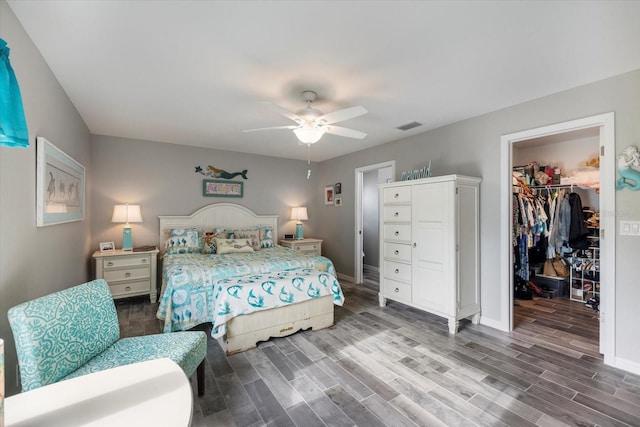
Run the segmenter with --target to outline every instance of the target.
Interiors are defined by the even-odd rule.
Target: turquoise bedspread
[[[325,289],[321,281],[334,280],[337,284],[335,269],[332,262],[326,257],[295,251],[281,247],[273,247],[250,253],[239,253],[219,255],[206,255],[198,253],[165,255],[163,259],[163,290],[159,303],[157,317],[164,322],[163,332],[169,332],[189,329],[199,324],[211,322],[215,325],[220,311],[218,298],[222,287],[229,287],[232,279],[273,281],[277,282],[277,292],[292,293],[295,298],[288,304],[301,301],[307,289],[302,292],[295,288],[292,277],[287,274],[278,279],[276,273],[306,269],[310,271],[304,279],[315,282],[314,287]],[[256,310],[245,298],[244,306],[232,308],[238,314],[247,314],[249,309]],[[338,285],[339,297],[333,301],[341,305],[343,300],[342,293]],[[329,283],[329,290],[335,294],[333,283]],[[266,295],[262,295],[263,299],[274,301]],[[284,305],[288,302],[279,300],[278,305]],[[321,272],[331,277],[320,276]],[[263,309],[272,308],[265,304]]]

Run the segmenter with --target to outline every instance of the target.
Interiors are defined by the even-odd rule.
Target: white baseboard
[[[343,280],[348,281],[355,284],[355,278],[342,273],[337,273],[337,277],[339,280]]]
[[[640,363],[617,357],[613,360],[615,360],[615,367],[635,374],[640,375]]]
[[[480,324],[496,329],[501,331],[508,332],[508,328],[506,329],[505,329],[503,324],[499,321],[481,316],[480,320]]]

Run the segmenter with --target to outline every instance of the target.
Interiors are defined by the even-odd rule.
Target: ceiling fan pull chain
[[[309,181],[311,172],[310,167],[310,151],[311,145],[309,144],[307,144],[308,150],[308,164],[309,168],[307,172],[307,181],[308,179]]]

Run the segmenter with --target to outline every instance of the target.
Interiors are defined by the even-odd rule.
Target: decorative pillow
[[[260,234],[259,230],[248,230],[234,230],[233,235],[235,239],[250,239],[253,250],[256,251],[260,250],[261,245],[260,244]]]
[[[268,226],[260,226],[258,227],[260,234],[260,248],[269,248],[275,246],[273,239],[273,231],[272,227]]]
[[[215,239],[220,238],[222,239],[227,238],[228,233],[225,229],[219,228],[215,228],[210,231],[206,231],[203,233],[202,254],[216,254],[216,244]]]
[[[253,249],[251,239],[227,239],[215,238],[216,249],[218,254],[235,253],[253,252]]]
[[[190,228],[186,229],[173,229],[169,230],[169,235],[165,245],[165,253],[170,254],[196,253],[201,251],[199,241],[199,231],[195,228]]]

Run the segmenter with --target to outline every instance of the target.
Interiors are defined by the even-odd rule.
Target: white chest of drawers
[[[148,294],[152,303],[157,301],[157,260],[158,248],[153,250],[137,252],[118,250],[107,252],[96,251],[93,255],[95,262],[95,275],[96,279],[102,278],[106,280],[114,299]]]

